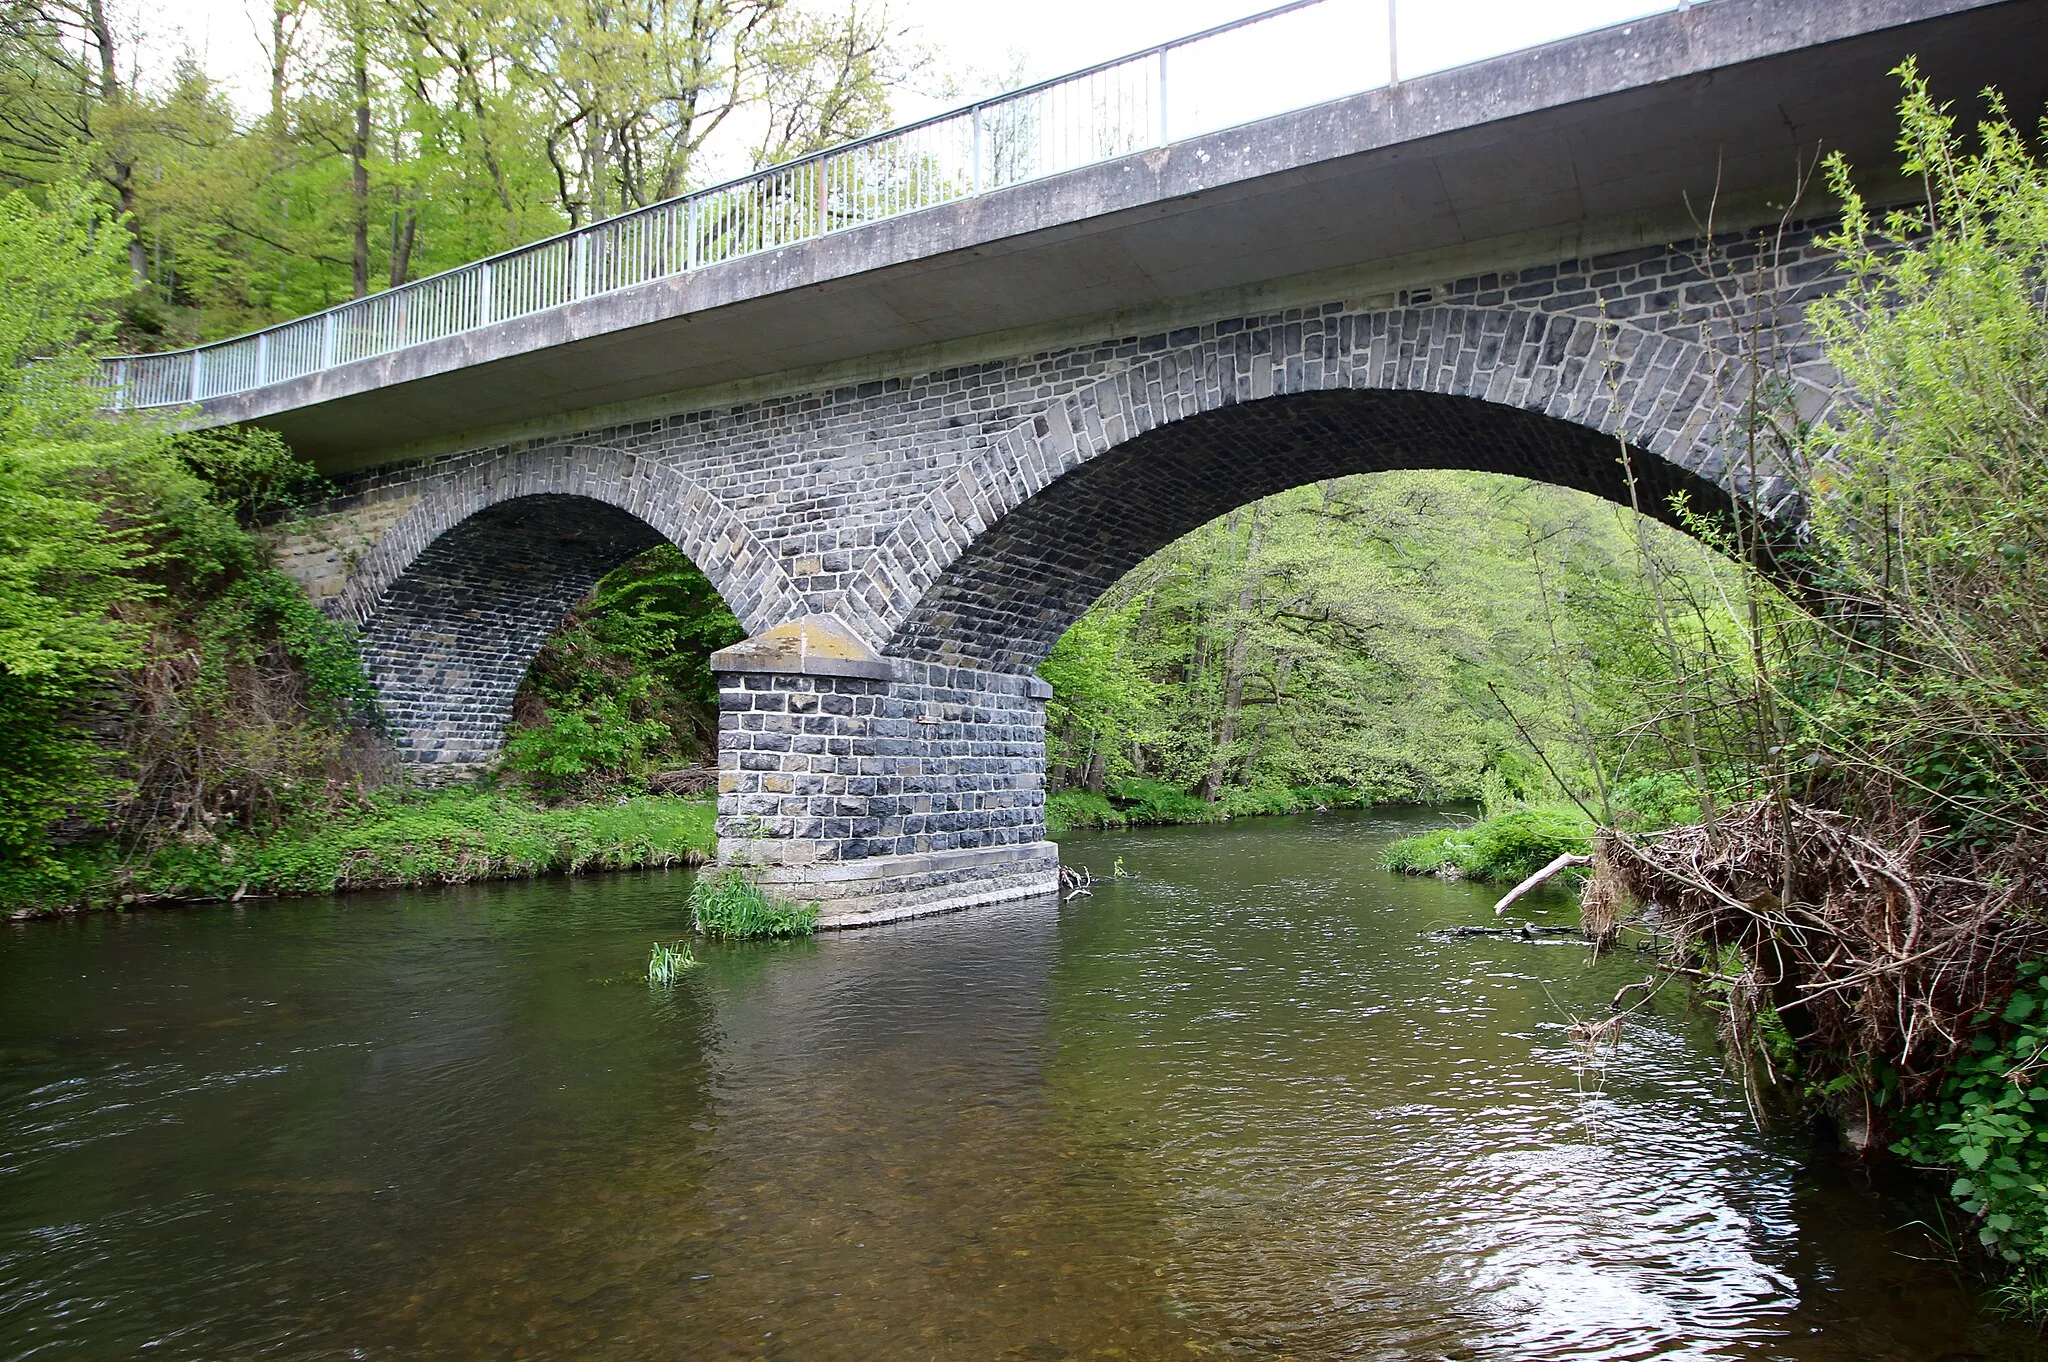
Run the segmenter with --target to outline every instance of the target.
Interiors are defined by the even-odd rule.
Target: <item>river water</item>
[[[1800,1131],[1756,1132],[1712,1048],[1711,1026],[1669,991],[1603,1060],[1567,1034],[1645,969],[1627,954],[1590,967],[1583,947],[1419,934],[1488,918],[1492,891],[1380,872],[1378,846],[1434,819],[1383,811],[1070,837],[1065,855],[1105,877],[1091,898],[990,909],[801,943],[716,949],[676,988],[649,989],[643,967],[651,941],[681,934],[686,875],[649,874],[14,925],[0,939],[0,1358],[789,1358],[1946,1359],[2043,1357],[2032,1336],[1988,1322],[1973,1285],[1908,1227],[1932,1205],[1880,1190]]]

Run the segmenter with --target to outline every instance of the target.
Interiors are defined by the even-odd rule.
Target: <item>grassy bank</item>
[[[1047,801],[1047,831],[1056,834],[1074,829],[1210,823],[1246,816],[1292,814],[1339,807],[1366,808],[1375,802],[1372,792],[1331,785],[1300,787],[1253,787],[1226,789],[1213,804],[1162,782],[1133,779],[1109,783],[1106,794],[1076,789],[1052,794]]]
[[[1564,853],[1588,854],[1594,826],[1576,806],[1560,805],[1518,808],[1475,823],[1447,827],[1389,843],[1382,856],[1386,868],[1410,874],[1462,878],[1507,885],[1516,884]]]
[[[519,794],[453,790],[427,795],[382,798],[360,814],[294,826],[260,837],[234,835],[201,844],[180,842],[133,860],[109,847],[72,849],[0,882],[0,914],[18,916],[154,902],[198,901],[470,882],[588,871],[648,868],[701,863],[715,851],[712,801],[646,795],[611,803],[547,808]]]

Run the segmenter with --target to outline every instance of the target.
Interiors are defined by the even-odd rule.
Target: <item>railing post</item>
[[[1158,134],[1158,145],[1163,147],[1169,144],[1168,77],[1168,59],[1171,48],[1162,45],[1158,52],[1159,121]]]
[[[269,334],[266,330],[257,336],[256,386],[265,386],[269,381]]]
[[[494,304],[492,266],[488,260],[479,265],[480,292],[478,308],[479,326],[488,326],[494,322]]]
[[[201,401],[204,349],[194,348],[190,384],[189,402]]]
[[[571,301],[580,300],[588,295],[589,229],[585,228],[573,239],[572,258]]]
[[[983,105],[977,104],[971,109],[971,193],[978,194],[983,190]]]
[[[693,197],[686,201],[685,222],[684,272],[688,272],[695,269],[697,265],[698,208],[699,200]]]
[[[114,402],[113,409],[117,412],[125,409],[127,392],[129,361],[125,357],[116,361],[115,372]]]
[[[1399,84],[1399,74],[1397,50],[1397,0],[1386,0],[1388,32],[1389,62],[1389,85]]]
[[[827,157],[821,156],[815,163],[815,169],[817,216],[817,235],[823,236],[829,229]]]
[[[335,313],[330,310],[322,315],[320,355],[319,367],[323,370],[333,367],[335,350]]]

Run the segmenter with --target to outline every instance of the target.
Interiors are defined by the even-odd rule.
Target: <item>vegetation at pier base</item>
[[[768,894],[742,870],[731,868],[699,878],[692,890],[690,904],[693,927],[709,938],[733,940],[811,936],[816,930],[821,908],[816,903],[796,904]]]

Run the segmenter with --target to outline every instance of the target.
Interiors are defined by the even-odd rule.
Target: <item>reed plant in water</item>
[[[710,938],[727,939],[787,938],[813,935],[820,912],[818,903],[797,904],[772,896],[738,869],[728,869],[699,879],[692,890],[690,901],[693,924],[698,932]]]

